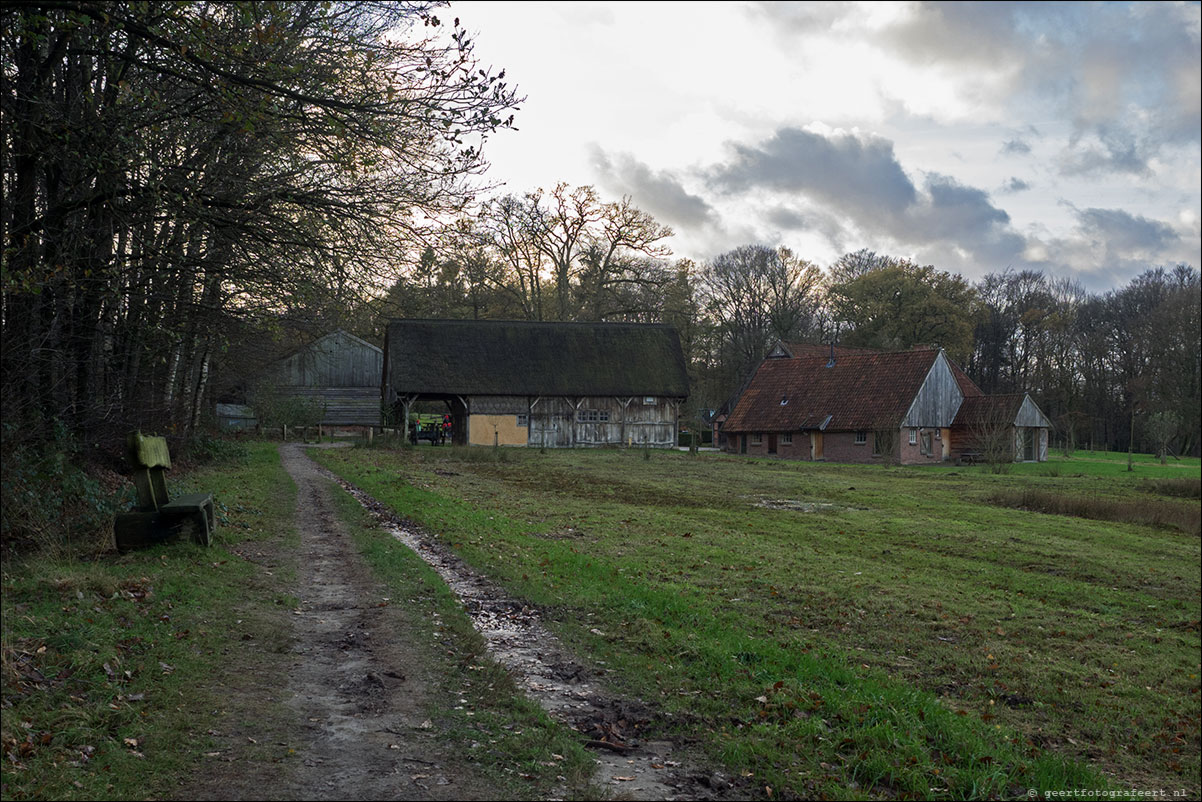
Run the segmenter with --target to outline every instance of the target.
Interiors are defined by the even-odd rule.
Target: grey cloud
[[[602,183],[624,195],[631,195],[637,205],[645,209],[660,219],[683,226],[694,226],[716,223],[717,216],[713,208],[702,198],[685,190],[678,178],[667,171],[655,171],[629,154],[618,154],[612,157],[595,144],[592,149],[592,159],[601,176]]]
[[[1024,191],[1032,188],[1032,184],[1025,180],[1016,177],[1012,177],[1003,184],[1002,191],[1009,193]]]
[[[710,184],[726,194],[801,195],[842,216],[864,234],[949,252],[967,253],[994,264],[1018,258],[1026,246],[1025,239],[1013,231],[1008,213],[994,205],[987,193],[941,174],[927,174],[920,191],[906,174],[894,154],[892,143],[882,138],[845,135],[827,137],[793,128],[784,128],[759,145],[732,144],[733,160],[708,172]],[[822,229],[808,213],[795,211],[790,204],[782,203],[768,214],[768,221],[783,227]],[[837,222],[833,223],[836,234],[842,228]]]
[[[992,66],[1012,57],[1022,46],[1022,38],[1018,29],[1020,7],[1013,3],[991,2],[933,2],[917,4],[909,18],[885,33],[885,41],[916,63],[930,63],[947,60]]]
[[[791,34],[804,33],[817,30],[825,30],[850,13],[855,13],[854,3],[846,2],[754,2],[743,7],[756,17],[766,20],[773,26],[787,30]]]
[[[1090,208],[1076,211],[1081,233],[1093,241],[1103,244],[1107,252],[1119,256],[1154,255],[1177,243],[1180,237],[1169,225],[1118,209],[1107,209]]]
[[[1030,154],[1032,150],[1031,146],[1025,141],[1018,138],[1013,138],[1004,143],[1001,149],[1001,153],[1011,155],[1023,155]]]
[[[787,230],[805,230],[808,226],[806,216],[797,211],[783,206],[776,206],[769,210],[765,216],[767,221],[774,226]]]
[[[1164,146],[1195,144],[1202,138],[1202,94],[1197,90],[1202,76],[1198,5],[1166,3],[1108,4],[1082,3],[951,3],[921,3],[901,22],[884,32],[881,41],[914,63],[960,65],[970,69],[996,70],[997,76],[1008,75],[1010,99],[1018,104],[1052,104],[1077,132],[1061,160],[1066,173],[1085,174],[1107,171],[1140,174]],[[1023,141],[1011,140],[1021,149]]]
[[[895,158],[892,143],[879,137],[857,137],[849,134],[828,138],[796,128],[782,128],[760,146],[733,145],[734,157],[732,161],[711,171],[709,177],[711,184],[720,191],[731,193],[757,188],[801,192],[853,214],[893,215],[916,200],[916,189]]]

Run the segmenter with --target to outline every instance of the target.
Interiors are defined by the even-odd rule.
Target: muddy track
[[[435,681],[425,660],[408,647],[415,639],[397,610],[381,602],[389,593],[375,581],[334,510],[332,493],[337,491],[297,444],[279,448],[283,465],[298,487],[295,517],[300,538],[296,594],[300,603],[292,613],[292,647],[287,678],[259,677],[248,688],[232,689],[231,707],[250,706],[240,713],[242,722],[227,731],[209,733],[227,748],[214,753],[204,772],[178,798],[199,799],[356,799],[465,800],[495,798],[496,789],[470,762],[450,753],[426,715]],[[287,721],[255,722],[254,702],[266,695],[284,700]],[[286,748],[286,756],[268,761],[249,753],[265,737]]]
[[[506,595],[501,588],[473,571],[436,536],[407,521],[360,489],[333,474],[318,469],[354,496],[393,537],[410,548],[437,572],[460,599],[475,628],[485,637],[490,655],[506,668],[527,696],[541,705],[552,717],[579,731],[596,755],[595,783],[623,799],[646,800],[683,800],[746,799],[757,795],[754,789],[721,773],[692,764],[670,740],[642,740],[639,731],[657,715],[655,710],[637,700],[625,699],[608,692],[598,681],[600,672],[577,661],[541,623],[539,612]]]

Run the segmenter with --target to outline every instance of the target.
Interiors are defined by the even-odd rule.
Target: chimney
[[[829,343],[830,347],[830,355],[826,367],[829,368],[833,367],[835,364],[835,354],[833,340]]]

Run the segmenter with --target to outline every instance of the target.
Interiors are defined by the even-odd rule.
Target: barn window
[[[609,422],[609,412],[601,410],[579,410],[577,418],[579,422]]]
[[[528,422],[529,418],[528,414],[517,414],[516,417],[516,427],[528,427]]]
[[[855,444],[859,445],[867,443],[867,432],[862,430],[855,433]]]
[[[657,397],[652,396],[644,397],[643,402],[644,405],[657,405],[658,401]]]
[[[791,445],[793,441],[793,437],[792,433],[783,433],[781,436],[781,441],[783,445]]]

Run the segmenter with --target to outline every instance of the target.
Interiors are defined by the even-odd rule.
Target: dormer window
[[[788,397],[782,397],[780,401],[780,405],[783,406],[787,405],[788,401]]]

